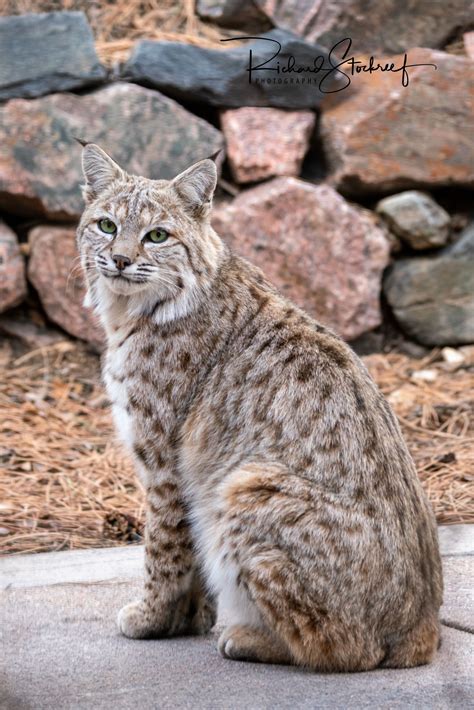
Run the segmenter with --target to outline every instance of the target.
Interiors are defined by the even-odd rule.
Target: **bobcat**
[[[227,610],[226,625],[217,644],[222,656],[232,659],[301,665],[319,671],[360,671],[380,667],[408,667],[430,662],[439,644],[438,612],[442,599],[442,577],[435,522],[394,416],[360,360],[343,341],[280,295],[259,270],[229,250],[210,226],[210,209],[217,178],[214,160],[202,160],[169,181],[127,175],[98,145],[86,144],[83,151],[85,209],[78,228],[78,243],[88,287],[87,300],[100,315],[108,340],[103,373],[118,433],[132,453],[147,497],[145,585],[143,598],[124,607],[117,618],[121,632],[132,639],[208,632],[215,622],[215,599]]]

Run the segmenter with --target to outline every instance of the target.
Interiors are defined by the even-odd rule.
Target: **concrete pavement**
[[[474,657],[473,585],[474,579],[474,526],[455,526],[440,529],[446,587],[441,650],[431,666],[406,670],[381,670],[357,674],[317,674],[294,668],[234,662],[221,659],[212,638],[182,638],[166,640],[132,641],[119,636],[115,624],[116,611],[125,603],[140,595],[143,550],[136,547],[6,557],[0,560],[0,706],[3,710],[57,708],[147,710],[152,708],[180,710],[300,708],[398,708],[461,709],[474,707],[473,661]]]

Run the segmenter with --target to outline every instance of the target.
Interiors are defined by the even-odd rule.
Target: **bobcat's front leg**
[[[119,628],[124,635],[131,638],[144,638],[176,635],[182,633],[206,633],[214,623],[214,606],[204,592],[195,563],[190,533],[178,487],[171,479],[147,488],[147,507],[145,545],[145,582],[143,598],[122,608],[118,617]]]

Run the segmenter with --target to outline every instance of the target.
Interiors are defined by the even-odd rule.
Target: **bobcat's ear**
[[[125,173],[100,147],[93,143],[89,143],[84,145],[82,156],[82,166],[85,179],[85,185],[83,191],[85,201],[90,201],[94,199],[109,185],[115,180],[124,177]]]
[[[211,159],[205,159],[195,164],[177,176],[171,183],[189,210],[196,216],[205,216],[210,210],[212,199],[217,183],[217,170],[215,162]]]

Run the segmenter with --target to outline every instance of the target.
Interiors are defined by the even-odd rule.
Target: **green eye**
[[[104,233],[109,234],[113,234],[117,231],[117,227],[116,226],[111,220],[107,218],[102,218],[98,223],[99,227]]]
[[[168,233],[163,229],[153,229],[145,235],[146,239],[154,243],[161,243],[165,242],[168,238]]]

